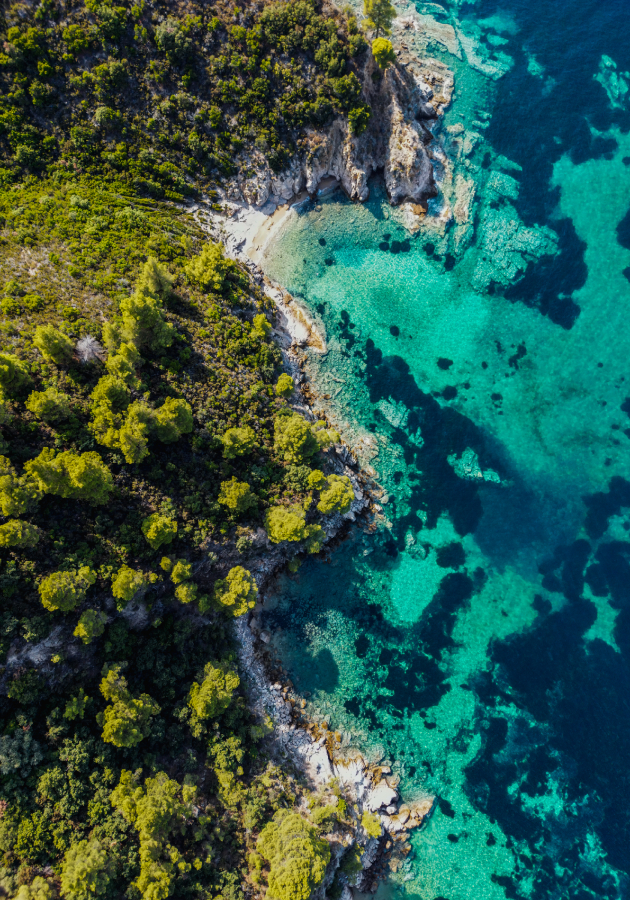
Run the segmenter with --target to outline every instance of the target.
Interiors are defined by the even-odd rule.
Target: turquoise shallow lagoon
[[[620,898],[630,896],[630,500],[630,94],[628,22],[622,5],[560,4],[551,11],[518,4],[500,9],[488,4],[443,11],[490,62],[500,60],[504,75],[485,80],[463,60],[452,59],[457,91],[439,139],[452,152],[453,123],[477,129],[474,150],[459,158],[454,169],[477,186],[466,238],[453,227],[407,232],[402,212],[389,208],[377,179],[365,206],[353,205],[338,194],[296,209],[263,262],[268,274],[302,299],[326,329],[329,353],[309,356],[309,374],[339,425],[352,437],[385,490],[382,522],[375,535],[357,531],[324,560],[307,560],[297,575],[280,579],[277,607],[264,615],[277,634],[276,646],[300,691],[309,693],[309,710],[373,755],[395,761],[405,799],[436,793],[440,805],[426,829],[413,837],[413,854],[383,891],[424,900],[531,898]],[[417,9],[440,18],[439,6]],[[567,23],[560,42],[556,24]]]

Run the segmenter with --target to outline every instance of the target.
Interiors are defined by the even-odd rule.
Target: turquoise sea
[[[380,526],[372,535],[358,529],[324,559],[308,559],[295,576],[281,577],[275,605],[264,617],[277,634],[276,646],[298,689],[308,694],[310,715],[325,719],[370,755],[395,761],[405,800],[434,793],[439,806],[426,828],[412,837],[413,855],[379,893],[424,900],[630,898],[630,17],[627,2],[483,0],[466,4],[416,4],[399,11],[419,16],[420,30],[408,29],[407,51],[448,64],[455,76],[455,98],[434,133],[447,161],[440,168],[441,190],[420,230],[408,232],[402,211],[390,208],[376,178],[366,205],[351,204],[339,193],[295,210],[263,261],[267,273],[302,300],[327,331],[328,354],[309,354],[309,375],[336,420],[384,488]],[[448,216],[458,193],[468,197],[468,216]],[[454,34],[450,49],[425,32]]]

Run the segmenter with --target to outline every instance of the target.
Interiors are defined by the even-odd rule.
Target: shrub
[[[152,351],[157,351],[169,347],[174,339],[174,327],[166,322],[159,301],[152,296],[136,293],[120,301],[120,310],[122,317],[122,334],[126,342],[132,343],[140,350],[146,348]]]
[[[319,838],[318,831],[299,814],[283,808],[275,814],[272,821],[265,826],[258,839],[256,846],[258,853],[269,862],[268,886],[270,895],[279,900],[308,900],[313,890],[323,879],[330,857],[330,848],[328,842]]]
[[[154,513],[145,519],[142,523],[141,529],[149,545],[155,550],[164,544],[169,544],[177,534],[177,523],[171,519],[158,513]]]
[[[307,482],[309,489],[321,490],[325,486],[327,482],[326,478],[321,470],[313,469],[308,476]]]
[[[102,635],[107,621],[107,616],[104,612],[88,609],[81,616],[73,634],[81,639],[85,644],[89,644],[96,638]]]
[[[358,136],[364,132],[368,125],[371,114],[371,110],[369,106],[365,105],[361,105],[355,107],[349,111],[348,115],[349,127],[352,134]]]
[[[21,885],[15,896],[15,900],[54,900],[55,895],[53,890],[45,879],[37,875],[29,885],[25,884]]]
[[[143,401],[136,401],[129,406],[126,417],[115,439],[112,435],[108,435],[120,448],[127,463],[136,464],[140,462],[149,455],[148,442],[151,428],[154,422],[155,411]]]
[[[375,814],[368,811],[365,811],[362,816],[361,820],[361,824],[367,833],[371,838],[378,838],[382,835],[382,830],[380,818]]]
[[[327,485],[325,489],[320,492],[320,500],[316,508],[323,514],[327,514],[335,512],[342,514],[348,512],[354,499],[354,491],[350,479],[346,476],[339,476],[332,474],[326,479]]]
[[[182,604],[188,604],[193,602],[198,599],[198,586],[192,582],[185,582],[177,585],[175,589],[175,596]]]
[[[87,900],[104,894],[110,879],[112,864],[111,854],[105,850],[98,840],[82,840],[72,845],[65,854],[61,870],[61,888],[63,897],[69,900]]]
[[[258,590],[254,579],[250,572],[239,565],[231,569],[226,578],[217,580],[214,587],[214,600],[222,606],[235,617],[242,615],[254,607]]]
[[[47,609],[51,611],[69,612],[77,606],[85,597],[89,589],[96,581],[96,573],[87,566],[77,570],[61,571],[55,572],[43,579],[40,583],[38,588],[42,604]]]
[[[178,560],[171,570],[171,579],[175,584],[179,584],[191,578],[192,572],[192,564],[187,562],[184,560]]]
[[[382,31],[386,35],[391,32],[391,26],[396,14],[396,10],[389,0],[364,0],[364,13],[366,17],[366,24],[368,28],[375,30],[377,39]]]
[[[112,377],[120,380],[130,387],[135,387],[137,381],[135,373],[142,361],[141,357],[136,347],[133,343],[127,343],[123,342],[118,347],[116,353],[110,354],[105,363],[108,372]]]
[[[372,53],[377,64],[381,70],[386,69],[389,64],[395,63],[396,57],[391,41],[385,38],[377,37],[372,43]]]
[[[0,511],[5,517],[25,515],[30,512],[42,495],[38,485],[37,481],[27,476],[19,477],[7,457],[0,456]]]
[[[252,336],[261,340],[266,340],[270,335],[272,328],[271,324],[268,320],[265,315],[261,313],[254,316],[252,327]]]
[[[218,716],[224,712],[230,704],[234,692],[240,684],[239,676],[224,663],[217,666],[210,662],[205,666],[201,683],[195,681],[191,686],[188,698],[188,706],[192,712],[189,722],[194,736],[199,737],[201,733],[201,724],[207,720]]]
[[[130,602],[139,591],[146,586],[147,580],[142,571],[136,570],[124,565],[119,570],[112,584],[112,594],[117,601],[117,607],[120,609]]]
[[[0,353],[0,388],[6,396],[13,396],[31,380],[28,371],[26,363],[13,354],[7,353]]]
[[[294,504],[290,506],[274,506],[267,510],[265,516],[265,529],[270,540],[274,543],[278,543],[282,541],[300,541],[306,537],[305,512],[301,504]]]
[[[120,666],[115,666],[107,671],[105,678],[101,681],[100,690],[106,700],[111,703],[97,719],[103,726],[102,740],[118,747],[131,747],[136,745],[149,735],[151,718],[160,712],[160,708],[148,694],[142,694],[137,698],[133,698],[129,692],[126,679],[121,674]]]
[[[66,705],[63,715],[63,717],[71,721],[78,719],[83,719],[88,705],[91,701],[91,698],[86,695],[84,689],[80,687],[79,693],[71,698]]]
[[[306,526],[306,538],[305,547],[308,553],[311,554],[318,553],[321,549],[324,543],[326,536],[324,529],[320,526],[316,524]]]
[[[160,408],[155,411],[153,425],[156,436],[162,443],[172,443],[178,440],[182,434],[190,433],[193,428],[193,421],[192,410],[188,402],[182,399],[176,399],[169,397]]]
[[[205,291],[213,291],[221,294],[225,288],[229,274],[239,271],[236,264],[225,257],[222,245],[214,243],[206,243],[200,254],[192,259],[185,268],[186,273],[189,279]]]
[[[192,48],[192,44],[189,37],[182,31],[180,23],[176,18],[169,17],[166,21],[158,25],[155,30],[155,43],[159,50],[164,51],[171,62],[183,60],[190,52]]]
[[[145,264],[136,283],[136,294],[161,300],[167,299],[172,295],[173,291],[172,287],[174,279],[168,272],[154,257],[150,257]]]
[[[220,439],[223,445],[223,456],[227,459],[232,459],[249,453],[256,445],[256,436],[254,430],[249,426],[229,428]]]
[[[33,343],[45,359],[53,362],[60,366],[68,364],[72,360],[74,353],[74,347],[72,341],[64,334],[52,325],[41,325],[36,328],[33,339]]]
[[[33,391],[25,402],[25,407],[38,418],[47,423],[54,423],[62,420],[66,418],[71,414],[70,397],[53,386],[42,392]]]
[[[282,373],[279,377],[275,387],[275,391],[276,395],[285,398],[291,396],[294,390],[294,382],[292,377],[286,373]]]
[[[40,531],[36,526],[16,519],[12,519],[0,526],[0,548],[22,548],[33,547],[38,543],[40,536]]]
[[[252,493],[249,485],[245,482],[240,482],[233,476],[229,481],[222,482],[220,492],[218,498],[219,503],[226,506],[237,513],[243,513],[256,504],[256,498]]]
[[[113,488],[113,479],[110,471],[95,451],[78,454],[73,451],[65,451],[56,455],[54,450],[45,447],[36,459],[27,462],[24,468],[27,473],[37,479],[40,489],[45,493],[55,494],[64,498],[83,500],[95,504],[102,504],[106,503]]]
[[[297,464],[312,456],[320,448],[312,428],[304,418],[295,412],[290,415],[277,416],[274,425],[274,448],[279,457],[287,462]]]

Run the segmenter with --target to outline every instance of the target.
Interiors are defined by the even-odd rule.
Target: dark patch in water
[[[327,266],[331,266],[336,264],[336,262],[334,258],[330,257],[325,259],[325,263]]]
[[[454,268],[456,261],[455,257],[451,253],[447,253],[445,257],[445,262],[444,266],[446,271],[450,271]]]
[[[465,561],[465,554],[462,543],[454,542],[437,550],[437,564],[443,568],[457,568],[463,565]]]
[[[442,395],[445,400],[449,401],[453,399],[457,396],[457,389],[451,385],[447,385],[442,392]]]
[[[425,252],[429,257],[433,255],[435,250],[435,247],[433,243],[430,242],[426,244],[424,248]]]
[[[446,358],[438,358],[437,363],[438,367],[443,370],[448,370],[453,364],[453,360]]]
[[[326,240],[322,237],[320,237],[318,243],[319,241],[320,246],[324,247],[325,245],[326,247]]]
[[[357,657],[361,659],[365,657],[370,646],[370,642],[366,634],[361,634],[355,641],[355,650]]]
[[[456,813],[453,807],[450,802],[443,798],[439,798],[438,801],[439,808],[442,813],[443,814],[452,819],[455,817]]]
[[[381,251],[388,252],[390,248],[388,243],[383,241],[383,242],[379,243],[379,248]]]
[[[521,359],[525,356],[527,352],[525,343],[523,342],[517,346],[517,352],[508,358],[508,363],[510,367],[518,369],[518,364]]]
[[[400,330],[398,326],[392,325],[389,329],[391,335],[395,337],[398,337],[400,333]]]
[[[630,249],[630,209],[628,211],[622,220],[618,224],[616,230],[618,243],[626,249]]]

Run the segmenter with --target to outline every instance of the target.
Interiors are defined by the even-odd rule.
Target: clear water
[[[357,443],[385,490],[382,524],[374,535],[358,531],[325,560],[310,560],[279,584],[278,605],[265,615],[277,634],[276,645],[300,690],[310,693],[310,714],[325,718],[367,752],[396,761],[405,799],[433,792],[441,801],[427,828],[412,838],[414,853],[387,889],[418,900],[502,900],[506,898],[620,898],[630,896],[630,399],[630,18],[620,2],[482,2],[472,6],[417,5],[419,13],[456,26],[465,49],[460,60],[434,44],[418,52],[438,54],[456,73],[456,92],[441,138],[455,164],[432,211],[449,201],[449,184],[465,177],[475,186],[471,223],[407,233],[401,212],[388,207],[377,182],[363,207],[336,196],[294,214],[264,262],[268,273],[305,301],[327,330],[329,354],[309,359],[310,374],[338,422]]]

